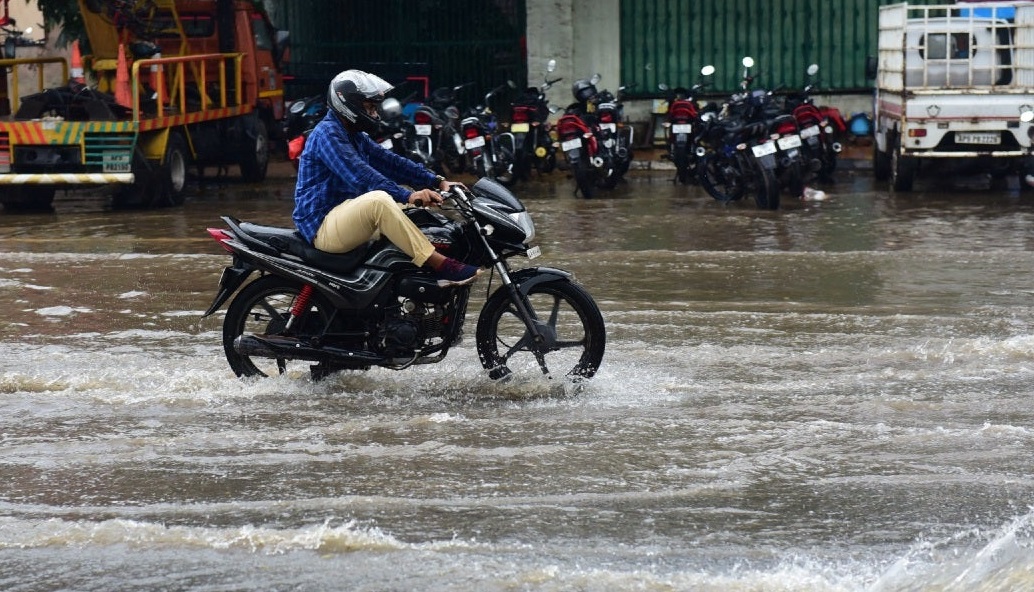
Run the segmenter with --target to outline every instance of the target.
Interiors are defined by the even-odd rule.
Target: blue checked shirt
[[[403,188],[400,183],[418,187],[435,186],[435,173],[378,145],[365,132],[348,132],[332,110],[313,130],[307,138],[300,159],[295,193],[294,222],[301,234],[311,243],[328,212],[344,201],[375,190],[384,190],[400,203],[406,203],[412,190]]]

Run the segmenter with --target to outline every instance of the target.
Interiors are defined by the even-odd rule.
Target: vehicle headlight
[[[517,213],[511,213],[510,216],[516,225],[522,230],[525,235],[524,243],[531,242],[535,236],[535,228],[530,215],[528,212],[521,212]]]

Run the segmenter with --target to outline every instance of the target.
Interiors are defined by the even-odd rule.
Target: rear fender
[[[201,318],[205,318],[211,315],[223,305],[233,293],[237,291],[256,269],[254,266],[243,262],[235,258],[234,264],[225,268],[222,273],[219,284],[219,291],[211,304]]]

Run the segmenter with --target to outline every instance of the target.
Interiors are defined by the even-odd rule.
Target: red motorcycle
[[[681,87],[671,88],[666,84],[660,84],[658,89],[668,92],[667,100],[668,104],[667,116],[663,125],[667,150],[666,157],[675,165],[676,171],[675,182],[689,184],[696,181],[698,156],[696,139],[700,131],[699,110],[694,96],[708,84],[702,81],[689,88]],[[701,77],[712,76],[715,70],[714,66],[709,65],[701,68]]]
[[[800,92],[787,96],[785,107],[797,121],[811,171],[823,180],[830,180],[837,166],[838,155],[842,150],[842,144],[835,139],[846,132],[848,126],[837,108],[825,106],[816,106],[810,94],[817,84],[816,75],[819,69],[818,65],[812,63],[807,70],[808,81]]]

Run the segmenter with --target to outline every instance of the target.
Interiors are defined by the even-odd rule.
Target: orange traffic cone
[[[115,99],[118,104],[128,108],[132,107],[132,92],[130,82],[129,72],[125,54],[125,46],[120,43],[118,51],[115,92]]]
[[[85,84],[84,69],[78,40],[74,40],[72,44],[71,57],[71,80],[80,84]]]

